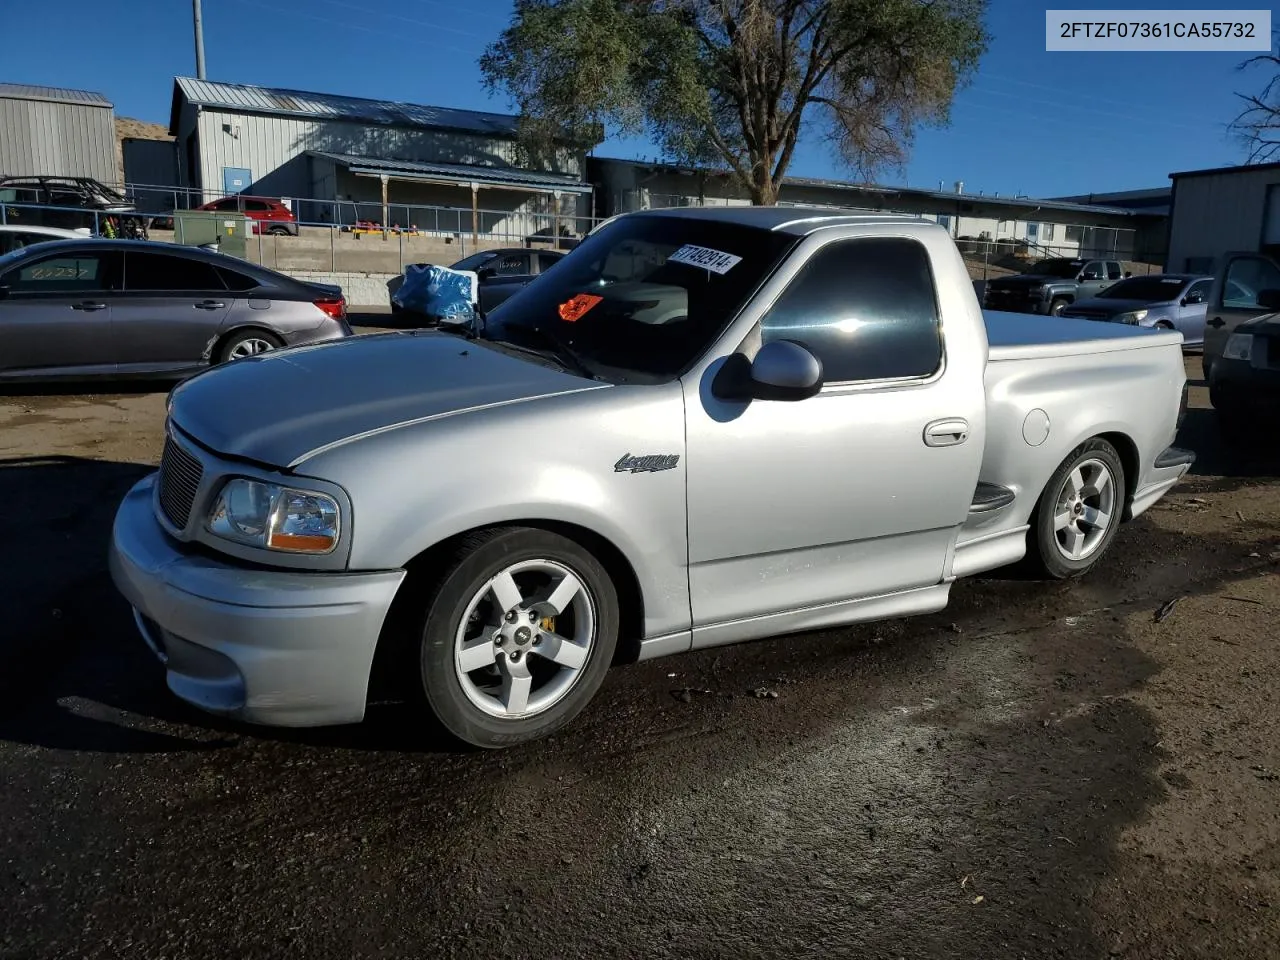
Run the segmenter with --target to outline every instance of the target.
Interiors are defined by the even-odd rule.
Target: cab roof
[[[920,216],[888,213],[843,211],[816,207],[740,206],[667,208],[637,212],[631,216],[653,216],[716,221],[799,235],[806,235],[818,229],[836,226],[893,223],[933,223]]]

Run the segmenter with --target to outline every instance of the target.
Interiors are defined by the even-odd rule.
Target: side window
[[[8,286],[12,294],[46,294],[92,292],[111,288],[108,265],[104,257],[91,254],[49,257],[21,267],[0,278],[0,285]]]
[[[245,274],[219,266],[214,268],[227,288],[232,291],[241,292],[254,289],[260,285],[256,279]]]
[[[231,197],[218,201],[213,205],[212,209],[217,211],[224,212],[234,211],[238,210],[238,202],[237,198]]]
[[[546,254],[538,254],[539,272],[546,272],[563,258]]]
[[[1107,261],[1106,265],[1107,273],[1107,279],[1112,280],[1118,280],[1123,278],[1123,272],[1121,264],[1115,261]]]
[[[273,209],[271,205],[264,201],[260,200],[245,200],[245,210],[255,212],[267,212]]]
[[[1205,302],[1209,296],[1212,284],[1212,280],[1202,280],[1194,283],[1189,287],[1184,297],[1188,304],[1200,304]]]
[[[906,238],[840,240],[823,247],[808,261],[761,321],[762,342],[785,339],[801,342],[821,360],[827,383],[929,376],[937,370],[942,360],[942,344],[935,287],[926,251],[920,243]]]
[[[1280,289],[1280,268],[1270,261],[1259,257],[1243,257],[1232,260],[1228,268],[1223,293],[1222,306],[1230,308],[1263,309],[1258,302],[1258,296],[1261,291],[1269,289]]]
[[[152,291],[219,291],[227,289],[214,265],[198,260],[162,254],[129,252],[125,260],[125,289],[129,292]]]

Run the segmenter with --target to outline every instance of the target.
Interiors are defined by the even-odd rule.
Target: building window
[[[1052,242],[1055,238],[1055,224],[1051,223],[1046,223],[1042,225],[1043,227],[1043,234],[1042,238],[1045,243]]]
[[[937,215],[937,223],[950,231],[952,222],[952,219],[950,215]]]
[[[1038,234],[1039,224],[1035,222],[1028,222],[1026,233],[1028,241],[1033,243],[1038,242]]]
[[[1079,243],[1083,241],[1084,235],[1084,227],[1076,225],[1068,225],[1065,229],[1065,240],[1069,243]]]

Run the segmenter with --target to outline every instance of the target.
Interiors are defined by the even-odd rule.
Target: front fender
[[[689,629],[683,399],[679,383],[655,386],[626,386],[553,397],[391,430],[334,449],[305,462],[298,471],[340,483],[351,495],[353,515],[350,570],[397,569],[445,540],[479,527],[540,521],[577,525],[609,541],[630,562],[640,586],[645,609],[645,637]],[[667,456],[658,470],[618,470],[621,457]]]

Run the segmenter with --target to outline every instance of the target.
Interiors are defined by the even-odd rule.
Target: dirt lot
[[[1201,454],[1193,476],[1145,517],[1123,529],[1103,568],[1082,583],[1050,584],[1000,577],[959,584],[944,614],[712,651],[615,670],[592,708],[556,739],[497,755],[456,753],[430,741],[402,707],[380,706],[363,727],[286,733],[223,724],[184,708],[169,695],[104,572],[111,513],[126,488],[158,459],[164,393],[0,395],[0,957],[694,956],[1275,958],[1280,952],[1280,703],[1270,694],[1280,659],[1274,640],[1280,581],[1280,449],[1250,457],[1222,447],[1199,386],[1180,441]],[[1179,600],[1160,623],[1153,611]]]

